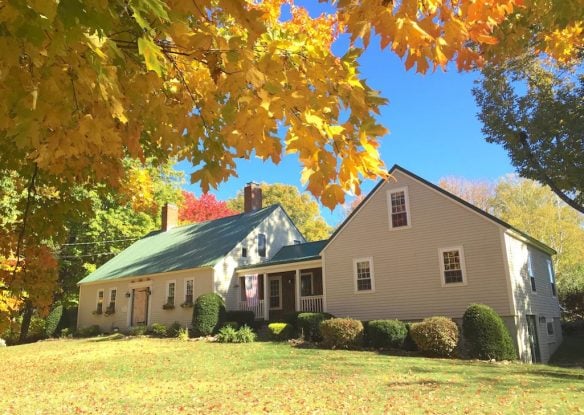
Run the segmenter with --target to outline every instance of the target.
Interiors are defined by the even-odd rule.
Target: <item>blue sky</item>
[[[494,179],[514,171],[506,152],[499,145],[486,143],[481,132],[481,124],[476,115],[478,110],[471,93],[473,81],[479,77],[479,73],[458,73],[455,68],[422,75],[406,71],[400,59],[390,51],[380,51],[376,42],[372,40],[370,47],[360,59],[362,74],[372,88],[379,90],[383,96],[389,99],[389,104],[382,109],[380,121],[391,132],[381,141],[381,155],[388,168],[397,163],[432,182],[436,182],[443,176],[461,176],[471,179]],[[216,191],[211,191],[220,199],[226,200],[234,196],[249,181],[292,184],[303,190],[300,180],[301,167],[296,156],[286,156],[278,166],[256,159],[248,161],[243,160],[238,163],[238,177],[220,185]],[[342,218],[342,209],[338,208],[332,212],[327,208],[321,208],[322,214],[331,225],[337,225]],[[335,52],[341,54],[346,47],[347,39],[340,39],[335,46]],[[195,168],[184,162],[176,166],[185,172],[187,178]],[[188,185],[184,187],[198,195],[201,191],[199,185]],[[362,187],[366,194],[376,183],[372,181],[366,181]],[[311,7],[311,12],[316,13],[323,9]]]

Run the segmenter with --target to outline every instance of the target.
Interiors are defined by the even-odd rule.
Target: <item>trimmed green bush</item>
[[[219,328],[221,322],[225,320],[225,307],[223,298],[217,294],[213,293],[200,295],[196,300],[193,309],[193,328],[195,336],[207,336],[216,332]]]
[[[374,320],[367,323],[367,336],[369,345],[376,348],[402,348],[408,332],[406,324],[398,320]]]
[[[63,314],[63,305],[59,305],[53,309],[49,314],[45,320],[45,335],[48,337],[52,337],[54,334],[58,326]]]
[[[237,322],[239,327],[246,325],[250,327],[253,327],[255,323],[255,315],[253,311],[235,310],[230,311],[226,311],[225,316],[225,321]]]
[[[463,320],[463,333],[467,354],[472,358],[488,360],[492,359],[501,360],[513,360],[517,357],[511,336],[502,319],[493,309],[488,306],[481,304],[471,304],[464,313]]]
[[[331,348],[339,348],[348,349],[358,347],[363,344],[363,337],[364,329],[361,321],[348,318],[333,318],[325,320],[320,323],[320,332],[323,338],[322,343],[323,346]]]
[[[79,329],[75,334],[79,337],[94,337],[99,335],[103,333],[99,325],[93,325],[83,328]]]
[[[180,323],[175,321],[174,323],[170,325],[167,329],[166,336],[170,338],[174,338],[178,337],[179,333],[182,328],[181,324]]]
[[[320,323],[324,321],[335,317],[328,313],[299,313],[297,319],[297,323],[299,330],[302,334],[306,340],[313,341],[321,341],[322,337],[320,331]]]
[[[413,339],[420,351],[436,356],[447,357],[452,355],[457,345],[459,338],[459,331],[457,325],[450,319],[446,317],[432,317],[426,319],[419,323],[413,323],[410,332]]]
[[[128,331],[129,335],[134,336],[141,336],[145,335],[148,331],[148,327],[145,325],[142,324],[130,327]]]
[[[157,337],[166,337],[167,335],[168,328],[163,324],[159,323],[153,323],[147,331],[150,334]]]
[[[35,341],[47,338],[46,331],[46,324],[45,320],[37,315],[32,315],[27,336],[28,341]]]
[[[270,323],[268,326],[272,339],[278,341],[282,341],[290,339],[294,333],[294,329],[292,325],[288,323],[282,323],[277,322],[273,323]]]

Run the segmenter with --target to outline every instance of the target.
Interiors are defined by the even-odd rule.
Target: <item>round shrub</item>
[[[269,330],[272,338],[277,341],[282,341],[290,339],[293,335],[294,329],[292,325],[288,323],[283,323],[275,322],[268,325]]]
[[[94,337],[99,335],[103,333],[99,325],[93,325],[91,326],[86,327],[79,329],[76,333],[77,337]]]
[[[516,358],[516,355],[511,336],[502,319],[492,308],[482,304],[472,304],[466,310],[463,317],[463,334],[467,351],[470,357],[480,359],[512,360]]]
[[[361,321],[348,318],[334,318],[325,320],[320,323],[320,332],[323,339],[322,343],[325,347],[336,348],[352,348],[360,346],[363,341],[363,337],[364,329]]]
[[[425,352],[431,355],[446,357],[451,356],[457,345],[459,338],[459,333],[457,325],[450,319],[446,317],[432,317],[426,319],[419,323],[412,324],[410,332],[413,339],[420,351]]]
[[[200,295],[196,300],[193,309],[193,329],[196,336],[206,336],[212,334],[218,330],[221,321],[224,321],[225,307],[222,297],[214,293]]]
[[[300,313],[297,318],[297,322],[298,328],[301,332],[305,339],[311,341],[318,341],[322,340],[320,329],[320,323],[326,320],[333,318],[334,316],[328,313]]]
[[[53,309],[49,314],[45,320],[45,335],[48,337],[52,337],[54,334],[59,324],[63,314],[63,305],[59,305]]]
[[[168,328],[163,324],[159,323],[153,323],[149,329],[148,328],[148,332],[157,337],[166,337],[167,335]]]
[[[402,348],[408,332],[406,324],[398,320],[374,320],[367,323],[367,334],[369,343],[372,347],[379,348]]]

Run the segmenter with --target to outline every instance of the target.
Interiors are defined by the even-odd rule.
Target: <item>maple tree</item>
[[[193,193],[186,191],[182,191],[183,201],[180,205],[179,210],[179,221],[183,223],[188,223],[201,222],[220,218],[237,214],[238,212],[229,208],[226,202],[217,200],[213,194],[209,193],[203,193],[198,199]]]

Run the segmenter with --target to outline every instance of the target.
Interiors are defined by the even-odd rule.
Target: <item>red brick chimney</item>
[[[255,211],[261,209],[262,209],[262,189],[258,184],[253,182],[248,182],[244,189],[244,213]]]
[[[162,207],[161,224],[161,231],[167,231],[172,228],[177,226],[178,222],[178,209],[176,205],[167,203]]]

